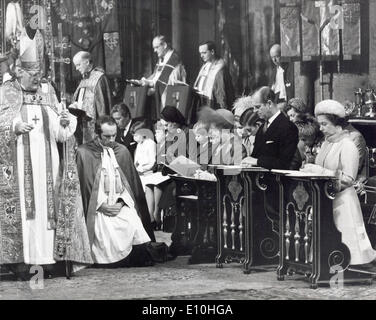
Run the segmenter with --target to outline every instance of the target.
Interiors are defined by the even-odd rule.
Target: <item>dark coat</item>
[[[281,113],[271,124],[264,134],[262,126],[256,135],[255,139],[254,150],[251,156],[258,159],[257,165],[269,169],[290,169],[292,160],[297,149],[298,139],[298,129],[293,123],[289,121],[285,115]]]
[[[235,97],[234,87],[233,86],[231,76],[226,65],[223,69],[218,72],[216,76],[215,81],[213,88],[213,94],[212,107],[215,109],[222,108],[226,109],[231,110]]]
[[[77,153],[77,165],[81,188],[85,217],[88,217],[88,211],[91,211],[91,202],[96,201],[96,197],[99,185],[98,173],[100,173],[101,163],[101,154],[103,149],[98,142],[98,139],[93,141],[79,146]],[[115,143],[113,148],[117,161],[126,180],[123,182],[134,200],[136,209],[145,229],[152,241],[155,241],[155,238],[146,201],[145,194],[138,174],[133,163],[133,160],[127,148],[119,143]]]
[[[293,64],[289,63],[281,63],[281,66],[284,71],[284,80],[286,91],[287,101],[292,98],[293,98],[295,94],[294,91],[294,68]],[[277,70],[277,68],[274,64],[273,67],[271,77],[269,83],[270,88],[275,82]]]
[[[124,145],[128,149],[132,156],[133,159],[134,157],[134,155],[137,144],[134,140],[133,136],[130,130],[129,129],[127,133],[124,137],[124,129],[118,129],[116,140],[117,143]],[[133,122],[132,120],[130,127],[131,129]]]

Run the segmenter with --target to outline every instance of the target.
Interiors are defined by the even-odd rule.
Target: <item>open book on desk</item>
[[[153,172],[155,173],[146,174],[142,175],[144,185],[150,184],[153,185],[158,185],[168,180],[170,180],[170,178],[168,175],[164,175],[160,172]]]
[[[201,168],[201,166],[195,162],[183,156],[178,157],[168,164],[164,163],[164,169],[162,170],[163,174],[176,174],[187,177],[191,177],[193,178],[196,171]]]
[[[209,167],[220,169],[225,170],[223,169],[240,170],[244,170],[244,169],[248,170],[248,169],[253,171],[269,171],[266,169],[258,166],[244,165],[220,165],[210,164]]]
[[[274,173],[276,173],[283,174],[296,177],[336,177],[333,175],[323,174],[310,172],[306,172],[295,170],[284,170],[274,169],[270,171]]]

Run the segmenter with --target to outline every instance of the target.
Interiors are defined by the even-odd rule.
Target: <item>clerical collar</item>
[[[165,55],[161,60],[160,58],[160,64],[166,64],[167,62],[170,58],[173,52],[173,51],[171,48]]]
[[[93,65],[90,70],[87,72],[83,74],[83,79],[89,78],[91,72],[93,71],[94,67]]]

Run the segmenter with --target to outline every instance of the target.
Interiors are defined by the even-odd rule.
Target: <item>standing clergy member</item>
[[[115,120],[107,115],[97,118],[96,128],[97,138],[91,142],[81,145],[77,152],[77,161],[89,237],[94,262],[98,264],[111,264],[116,263],[129,265],[129,261],[124,260],[132,252],[147,256],[147,244],[151,241],[155,241],[144,193],[138,174],[135,168],[130,154],[126,147],[115,142],[117,128]],[[144,262],[147,264],[151,262],[146,258]]]
[[[80,83],[73,96],[74,102],[68,107],[71,111],[79,116],[76,134],[78,144],[86,143],[94,139],[94,132],[95,122],[98,117],[104,115],[109,115],[112,103],[111,91],[103,69],[94,66],[92,60],[90,53],[85,51],[80,51],[74,56],[73,61],[75,68],[79,71],[83,78]]]
[[[41,82],[41,62],[38,58],[36,41],[20,41],[20,49],[21,57],[16,63],[14,73],[17,80],[6,82],[0,89],[0,161],[2,169],[0,176],[0,256],[0,264],[18,264],[16,270],[20,271],[24,265],[50,265],[56,262],[55,256],[63,256],[54,252],[57,232],[60,232],[56,211],[58,196],[56,189],[59,172],[59,156],[57,142],[63,142],[72,137],[76,128],[76,119],[66,111],[62,110],[51,85],[47,81]],[[70,240],[72,250],[77,254],[74,260],[81,263],[91,263],[91,255],[85,256],[85,223],[83,214],[73,221],[74,225],[64,225],[64,232],[71,232],[81,221],[81,228],[82,234],[76,234]],[[87,248],[89,247],[86,232]]]
[[[293,76],[294,69],[287,63],[281,63],[281,46],[278,44],[274,44],[270,50],[270,57],[273,63],[273,72],[270,81],[269,85],[272,89],[278,96],[278,102],[282,102],[286,103],[290,99],[294,97],[294,81]]]
[[[194,86],[201,98],[200,106],[207,105],[215,109],[222,108],[227,109],[231,109],[235,98],[234,89],[232,83],[231,78],[224,60],[217,56],[216,48],[214,42],[210,41],[202,43],[199,47],[199,53],[204,63],[194,84]]]
[[[141,85],[150,87],[149,95],[155,95],[156,110],[153,111],[152,119],[159,119],[161,110],[164,108],[166,100],[167,85],[173,85],[177,83],[186,83],[186,71],[177,52],[171,48],[167,41],[165,36],[159,35],[153,39],[152,44],[154,52],[158,55],[158,61],[154,70],[153,74],[146,78],[143,77],[139,82]]]

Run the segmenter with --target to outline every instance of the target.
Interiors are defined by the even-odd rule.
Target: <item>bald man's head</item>
[[[76,54],[73,58],[73,62],[77,71],[78,71],[83,75],[90,71],[92,68],[92,60],[91,55],[89,52],[83,51],[81,51],[77,53]]]
[[[279,44],[275,44],[271,47],[270,52],[270,56],[273,62],[276,66],[280,66],[281,48]]]
[[[157,55],[159,59],[163,59],[166,54],[170,49],[170,48],[167,41],[165,36],[161,35],[155,36],[152,42],[153,50]]]

